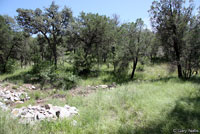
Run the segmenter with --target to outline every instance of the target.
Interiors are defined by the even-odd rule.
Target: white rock
[[[36,89],[36,87],[34,86],[30,87],[33,89]]]
[[[44,114],[38,113],[37,115],[37,119],[40,120],[42,120],[46,118]]]
[[[11,113],[16,117],[19,117],[21,115],[22,111],[22,110],[18,108],[14,108],[16,109],[13,109]]]
[[[35,115],[28,112],[23,116],[21,116],[21,117],[34,119],[35,116],[33,116]]]
[[[99,85],[99,87],[104,88],[102,89],[108,88],[108,85]]]
[[[14,98],[15,97],[11,97],[10,99],[13,103],[15,101]]]
[[[63,118],[67,118],[74,115],[78,114],[78,110],[74,107],[70,107],[69,105],[65,105],[64,107],[57,106],[53,106],[50,104],[43,106],[33,106],[29,105],[28,107],[24,107],[19,109],[13,109],[12,113],[14,116],[23,118],[23,120],[27,120],[24,122],[28,122],[32,121],[48,119]]]
[[[68,109],[72,108],[68,105],[63,106],[67,109]]]
[[[56,115],[56,111],[55,111],[52,109],[48,110],[50,111],[46,111],[50,114],[48,115],[52,115],[54,117],[58,117]]]
[[[60,113],[59,118],[66,118],[70,116],[71,115],[70,112],[71,111],[69,111],[64,108],[60,108]]]

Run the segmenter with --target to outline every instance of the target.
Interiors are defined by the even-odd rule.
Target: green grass
[[[2,111],[0,111],[0,134],[33,134],[37,133],[38,128],[27,124],[28,125],[19,124],[17,119],[13,119],[10,115],[9,110],[8,112]]]
[[[13,83],[14,82],[18,84],[20,83],[20,84],[24,82],[22,77],[23,77],[24,74],[31,70],[31,67],[27,67],[22,69],[17,69],[14,73],[8,74],[6,74],[0,75],[0,80],[5,80],[11,78],[14,78],[12,79],[11,79]]]
[[[143,72],[136,72],[136,77],[134,81],[128,81],[117,86],[117,88],[110,90],[100,90],[85,97],[79,96],[72,96],[66,91],[55,91],[55,93],[64,94],[67,96],[65,101],[54,99],[49,100],[48,103],[61,106],[66,104],[77,107],[79,110],[79,115],[69,119],[60,120],[48,122],[44,121],[34,126],[29,126],[25,128],[23,125],[17,123],[13,124],[11,118],[1,121],[6,123],[10,122],[9,127],[12,129],[3,129],[4,124],[1,123],[0,131],[12,133],[34,133],[34,132],[47,134],[51,133],[66,134],[169,134],[173,133],[173,129],[199,129],[200,123],[200,89],[199,84],[200,79],[198,76],[188,81],[184,81],[176,78],[176,72],[171,74],[168,73],[166,64],[145,66]],[[107,69],[104,65],[104,71],[100,73],[99,77],[93,77],[81,80],[80,85],[96,85],[105,83],[105,79],[109,78],[111,74],[106,73]],[[77,120],[77,125],[75,126],[71,124],[73,120]],[[39,97],[47,97],[45,93],[44,94]],[[7,114],[1,115],[2,117],[7,116]],[[33,93],[33,97],[38,96]],[[43,91],[36,91],[39,92]]]
[[[170,134],[174,128],[189,128],[189,127],[198,129],[198,125],[200,125],[199,117],[200,111],[199,99],[197,94],[199,90],[198,85],[191,82],[184,82],[177,79],[172,79],[167,82],[160,81],[154,82],[129,83],[113,90],[105,91],[99,91],[86,97],[80,97],[78,96],[67,99],[67,104],[74,106],[76,106],[79,110],[80,115],[73,118],[78,122],[77,126],[72,126],[67,129],[62,126],[70,126],[70,121],[62,120],[64,121],[53,122],[49,124],[46,123],[42,128],[46,128],[47,133],[51,132],[56,133],[60,133],[64,132],[69,133],[76,133],[76,132],[84,134],[93,133],[105,134],[118,133],[124,134],[127,133],[168,133]],[[54,125],[59,126],[55,129],[51,129]]]

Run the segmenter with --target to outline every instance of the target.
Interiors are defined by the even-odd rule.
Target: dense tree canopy
[[[7,64],[10,58],[14,53],[14,50],[18,42],[18,38],[14,36],[14,33],[11,28],[9,24],[10,23],[7,23],[5,18],[2,16],[0,16],[0,36],[1,34],[0,39],[0,71],[4,73],[6,72]]]
[[[138,19],[134,22],[122,23],[119,20],[119,16],[115,15],[111,17],[97,14],[81,12],[78,17],[73,17],[71,9],[64,7],[61,11],[54,1],[49,7],[42,10],[38,8],[34,10],[26,9],[17,9],[18,15],[16,19],[18,23],[16,24],[14,19],[8,16],[0,16],[0,44],[1,42],[0,51],[1,72],[6,72],[6,69],[10,67],[11,62],[19,63],[23,67],[29,65],[34,65],[34,69],[38,72],[37,67],[45,68],[48,64],[49,67],[53,65],[55,70],[59,63],[65,64],[67,62],[73,65],[73,74],[84,75],[89,74],[94,71],[99,72],[102,65],[106,64],[108,68],[113,66],[113,74],[122,78],[120,74],[130,75],[131,80],[134,78],[138,63],[142,66],[147,63],[146,61],[154,62],[154,59],[163,57],[172,64],[176,64],[179,78],[189,78],[198,72],[200,57],[200,43],[199,39],[200,31],[200,14],[193,15],[194,6],[191,0],[188,5],[184,0],[155,0],[152,4],[150,12],[153,31],[147,29],[142,19]],[[131,67],[131,73],[129,70]]]
[[[17,19],[18,23],[23,27],[25,31],[31,33],[31,34],[35,34],[39,33],[42,34],[48,43],[49,47],[50,48],[54,58],[54,63],[56,67],[57,65],[57,60],[58,56],[57,51],[57,46],[61,44],[64,35],[65,35],[70,22],[71,22],[72,18],[72,13],[70,9],[66,7],[61,11],[59,11],[59,8],[53,1],[49,8],[45,8],[45,12],[43,13],[41,9],[36,9],[35,11],[26,9],[17,9],[18,14]]]
[[[105,16],[101,16],[97,14],[93,14],[91,13],[85,14],[83,11],[78,18],[76,20],[74,26],[73,24],[73,29],[71,37],[73,48],[75,53],[74,58],[75,66],[79,68],[81,72],[82,71],[89,72],[92,66],[96,63],[100,64],[101,61],[102,63],[102,59],[106,57],[110,50],[111,36],[110,37],[112,30],[112,24],[110,20],[110,19]],[[73,42],[75,41],[76,43]]]
[[[162,42],[162,44],[167,51],[171,57],[172,61],[176,62],[177,67],[178,71],[178,77],[181,78],[183,77],[183,72],[187,70],[187,69],[183,67],[181,62],[184,62],[184,55],[183,51],[185,51],[184,46],[186,43],[184,40],[184,38],[187,33],[188,29],[188,25],[190,24],[193,17],[192,12],[194,8],[193,4],[190,0],[188,5],[190,6],[186,7],[186,1],[182,0],[161,0],[159,1],[155,1],[153,2],[150,10],[149,11],[151,15],[151,20],[153,28],[155,29]]]

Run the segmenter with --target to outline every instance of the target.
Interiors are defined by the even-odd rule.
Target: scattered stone
[[[89,85],[85,87],[81,86],[76,87],[72,88],[69,92],[72,96],[81,95],[82,96],[86,96],[97,91],[97,89],[112,89],[116,88],[116,84],[114,83],[110,84],[112,85],[101,85],[93,86]]]
[[[74,107],[69,107],[71,106],[66,105],[63,107],[58,106],[54,106],[50,104],[46,104],[48,105],[40,106],[33,106],[29,105],[28,107],[17,108],[13,109],[11,113],[14,115],[12,116],[18,117],[26,121],[21,121],[24,122],[30,122],[40,120],[48,119],[63,118],[67,118],[78,114],[78,110]]]
[[[45,120],[43,119],[48,119],[67,118],[78,114],[78,110],[74,107],[70,107],[69,105],[65,105],[64,107],[56,106],[54,106],[50,104],[45,104],[47,105],[42,105],[32,106],[30,105],[26,107],[18,108],[11,109],[11,111],[12,117],[19,118],[20,123],[26,124],[29,123],[33,123],[36,121]],[[20,104],[25,103],[23,102],[30,99],[30,98],[26,92],[24,91],[26,90],[13,90],[7,87],[5,88],[0,85],[0,108],[1,108],[4,110],[8,110],[9,108],[9,106],[11,106],[14,104]],[[26,87],[30,89],[36,89],[35,86],[31,85],[32,84],[27,84]],[[64,95],[65,96],[59,95],[55,96],[58,97],[67,97]]]
[[[88,85],[87,88],[92,89],[103,88],[101,89],[114,88],[117,86],[113,84],[111,85],[100,85],[94,86]]]
[[[39,112],[36,116],[37,120],[42,120],[46,118],[44,114],[40,113]]]
[[[11,91],[6,89],[2,89],[1,91],[0,89],[0,98],[6,103],[8,103],[13,102],[11,103],[19,102],[17,103],[25,101],[30,99],[30,98],[26,92],[20,91]]]
[[[17,101],[14,103],[19,104],[23,104],[25,102],[21,101]]]
[[[23,87],[27,89],[34,90],[37,88],[31,84],[23,84],[22,88]]]
[[[32,86],[32,89],[35,90],[37,88],[34,86]]]
[[[109,85],[99,85],[99,87],[104,89],[109,87],[107,86]]]

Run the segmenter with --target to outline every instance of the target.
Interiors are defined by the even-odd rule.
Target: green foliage
[[[15,40],[17,37],[15,39],[14,34],[14,33],[11,28],[9,24],[7,24],[5,19],[4,17],[0,15],[0,36],[1,34],[0,39],[0,72],[5,73],[11,73],[13,71],[13,67],[12,63],[14,63],[14,62],[11,58],[11,56],[14,54],[15,50],[14,52],[15,47],[18,42],[19,41]]]
[[[45,61],[43,61],[39,60],[38,56],[35,60],[38,62],[34,64],[32,68],[31,73],[36,75],[37,76],[38,74],[38,77],[42,77],[42,73],[46,74],[44,73],[49,71],[48,70],[50,67],[51,69],[51,64],[49,62]]]
[[[16,90],[16,89],[20,87],[18,86],[12,86],[12,89]]]
[[[25,100],[26,96],[25,94],[21,94],[20,96],[20,100]]]
[[[46,103],[53,103],[51,104],[62,106],[66,104],[77,107],[79,110],[79,115],[69,119],[50,121],[45,121],[39,122],[32,126],[26,125],[26,127],[11,118],[6,118],[6,120],[2,117],[7,114],[5,112],[1,114],[1,126],[6,127],[6,129],[0,127],[1,130],[5,133],[24,133],[22,132],[31,133],[65,133],[72,134],[77,133],[81,134],[94,133],[103,133],[107,134],[114,133],[129,133],[144,134],[151,132],[157,134],[163,133],[166,134],[171,134],[173,128],[195,128],[199,126],[199,98],[199,76],[190,81],[183,81],[174,77],[171,73],[170,76],[167,72],[167,64],[156,64],[152,66],[145,66],[144,72],[136,72],[137,81],[126,83],[119,85],[114,89],[106,90],[98,90],[90,94],[86,97],[78,96],[73,96],[67,91],[57,91],[56,94],[66,94],[66,101],[61,100],[56,98],[48,100]],[[29,95],[32,99],[22,104],[16,106],[19,107],[31,105],[35,105],[36,103],[34,99],[40,98],[49,98],[49,92],[37,90],[38,91],[31,91]],[[57,74],[63,74],[64,67],[58,67]],[[91,79],[95,82],[99,81],[99,77]],[[73,120],[77,120],[77,124],[73,126]],[[87,79],[82,82],[87,84],[85,86],[89,84]],[[105,65],[103,69],[107,69]],[[138,76],[143,75],[143,78]],[[100,81],[99,84],[104,81]],[[108,74],[107,72],[103,75]],[[5,126],[8,125],[8,128]]]
[[[87,75],[89,74],[91,70],[93,65],[94,65],[95,60],[94,57],[90,56],[87,56],[87,58],[84,58],[84,52],[79,49],[73,56],[73,68],[74,72],[78,74],[79,75]]]
[[[74,54],[73,58],[75,70],[77,72],[80,74],[84,74],[85,75],[89,73],[94,65],[94,64],[98,64],[98,65],[102,64],[102,62],[106,60],[108,56],[111,51],[111,47],[113,40],[112,33],[113,35],[113,22],[108,17],[101,15],[97,14],[87,13],[82,12],[73,25],[73,30],[71,31],[72,33],[68,42],[73,45],[71,46],[74,51],[73,55]]]
[[[39,82],[40,80],[41,85],[43,86],[48,83],[51,83],[51,85],[56,87],[57,88],[66,89],[70,89],[76,85],[78,80],[78,78],[70,72],[65,72],[64,68],[59,68],[55,69],[55,67],[50,64],[51,63],[45,61],[41,61],[41,62],[34,65],[32,69],[31,73]]]
[[[149,10],[151,17],[152,26],[157,30],[157,37],[161,42],[164,49],[163,49],[168,58],[170,59],[172,63],[176,63],[178,75],[179,78],[183,78],[187,79],[191,77],[194,71],[196,71],[199,66],[199,60],[200,56],[199,52],[200,50],[199,35],[199,23],[198,16],[193,15],[194,6],[193,1],[177,0],[172,1],[170,0],[155,0],[152,4],[151,9]]]
[[[32,82],[40,83],[43,89],[47,88],[54,89],[50,91],[46,90],[31,91],[28,95],[32,98],[22,104],[17,104],[16,107],[26,106],[31,104],[36,105],[36,100],[46,98],[46,103],[50,103],[63,106],[65,103],[78,108],[80,114],[67,120],[45,121],[40,122],[34,126],[19,124],[17,119],[13,119],[7,116],[4,112],[0,111],[0,133],[81,133],[85,134],[102,133],[108,134],[115,133],[167,133],[172,133],[173,128],[196,128],[200,126],[199,117],[200,103],[199,94],[199,76],[194,77],[189,81],[174,78],[174,65],[167,69],[166,65],[158,65],[156,64],[149,66],[149,57],[153,61],[157,59],[163,61],[164,52],[166,59],[176,63],[179,77],[191,78],[194,72],[198,72],[200,65],[200,27],[199,23],[200,13],[196,16],[192,15],[193,9],[192,3],[187,4],[184,0],[154,0],[150,11],[153,31],[146,29],[142,19],[138,19],[134,22],[122,24],[119,21],[117,15],[112,18],[97,14],[82,12],[79,17],[73,19],[71,10],[65,7],[61,12],[58,7],[53,1],[49,8],[32,10],[24,9],[17,9],[18,15],[16,18],[19,24],[23,29],[16,29],[15,23],[12,18],[0,16],[0,72],[12,73],[17,68],[20,62],[22,68],[12,74],[5,74],[0,77],[0,80],[9,80],[15,83]],[[115,85],[114,83],[118,83],[116,89],[97,89],[90,91],[89,85],[95,86],[100,84]],[[87,97],[79,96],[73,96],[68,90],[78,85],[79,85],[75,92],[81,88],[81,92],[89,93]],[[53,94],[68,96],[62,99],[53,98]],[[23,70],[24,65],[31,65],[30,69]],[[76,126],[71,124],[74,118],[77,122]],[[39,34],[34,38],[28,34]],[[25,95],[22,95],[20,99],[24,99]],[[13,86],[14,90],[19,86]],[[131,82],[134,77],[135,82]],[[131,79],[128,77],[131,73]],[[81,75],[80,79],[77,75]]]
[[[36,129],[36,125],[35,128],[33,126],[29,125],[20,124],[18,119],[15,119],[10,116],[10,111],[9,113],[1,110],[0,108],[0,133],[3,134],[33,134],[37,133]]]
[[[128,68],[129,63],[132,63],[132,70],[131,79],[135,78],[134,77],[135,71],[137,69],[137,65],[138,61],[142,61],[142,59],[144,59],[147,54],[146,53],[147,48],[150,46],[151,42],[152,33],[147,29],[144,28],[144,21],[143,23],[142,19],[137,19],[135,23],[134,22],[121,25],[120,29],[121,27],[120,33],[121,37],[118,42],[119,43],[116,47],[115,62],[114,61],[116,75],[120,74],[120,72],[124,74],[128,71],[124,71],[130,68]]]
[[[4,68],[4,64],[1,64],[0,67],[0,72],[9,73],[13,73],[15,70],[16,68],[17,70],[18,66],[17,61],[13,59],[9,59],[6,64],[5,71]],[[4,70],[4,71],[3,72],[3,70]]]
[[[53,1],[49,8],[45,8],[44,12],[40,9],[38,8],[34,10],[21,9],[17,9],[18,15],[16,18],[18,23],[24,30],[24,31],[32,34],[36,34],[41,33],[43,37],[46,41],[47,42],[53,57],[54,62],[54,66],[57,67],[58,53],[58,46],[61,46],[61,44],[63,40],[63,35],[66,35],[69,25],[72,20],[72,13],[70,9],[66,7],[60,11],[59,10],[59,6],[54,3],[56,2]]]
[[[139,71],[144,71],[144,64],[143,66],[140,62],[137,66],[136,70]]]
[[[68,72],[64,72],[56,71],[56,81],[54,81],[54,85],[58,88],[60,88],[66,90],[70,89],[75,86],[76,86],[76,85],[78,81],[78,77],[74,75],[72,74],[74,73]]]
[[[125,78],[128,74],[129,67],[129,63],[125,60],[127,59],[122,60],[124,59],[121,60],[120,59],[117,59],[121,61],[119,61],[117,62],[117,66],[115,68],[115,73],[114,71],[115,76],[117,79],[121,78]]]
[[[34,99],[36,100],[40,99],[41,96],[39,92],[35,92],[34,95]]]

